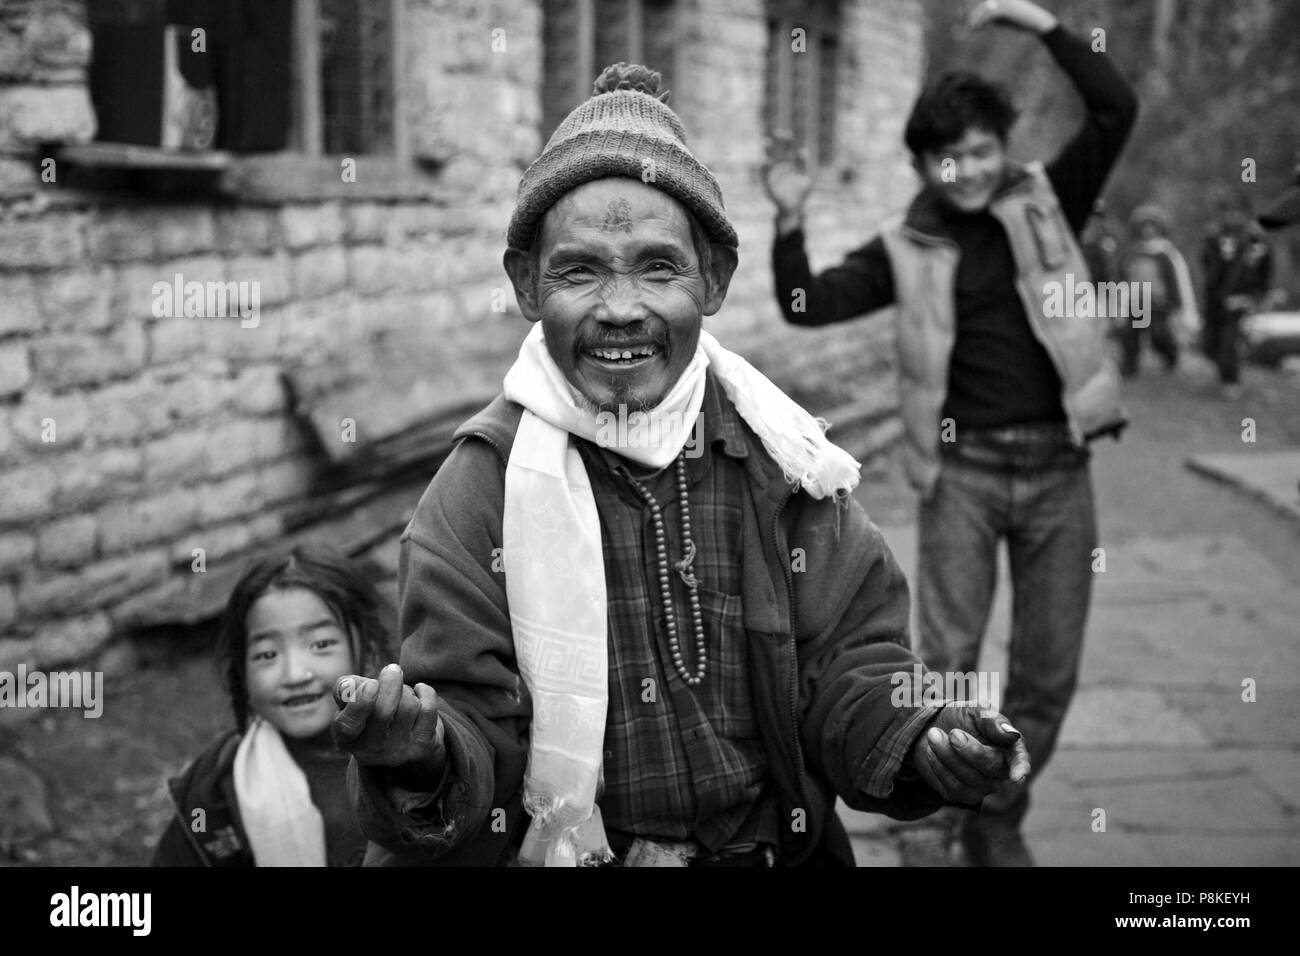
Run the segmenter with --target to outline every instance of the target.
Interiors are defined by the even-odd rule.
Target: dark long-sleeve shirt
[[[960,247],[960,259],[954,284],[956,331],[943,416],[953,418],[958,426],[983,427],[1063,418],[1060,380],[1048,354],[1033,334],[1015,286],[1016,265],[1003,227],[987,210],[967,215],[940,203],[942,234]],[[1077,234],[1082,228],[1136,117],[1137,103],[1131,88],[1104,54],[1094,53],[1086,42],[1059,27],[1042,36],[1044,44],[1082,96],[1087,114],[1081,128],[1047,167],[1047,174],[1068,221]],[[808,264],[802,229],[777,237],[772,251],[776,293],[787,321],[802,325],[823,325],[847,320],[895,303],[893,275],[882,239],[878,236],[849,254],[841,264],[814,277]],[[794,312],[794,290],[804,289],[804,312]]]

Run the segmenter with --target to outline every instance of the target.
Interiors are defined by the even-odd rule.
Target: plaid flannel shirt
[[[764,798],[766,759],[753,704],[746,637],[741,612],[741,534],[746,478],[741,458],[747,453],[742,423],[732,403],[721,401],[711,381],[701,411],[702,455],[686,458],[692,537],[697,550],[693,565],[706,636],[707,670],[702,684],[691,689],[673,666],[660,594],[659,571],[652,512],[633,487],[638,479],[660,506],[672,562],[684,555],[676,469],[673,463],[652,476],[642,467],[592,443],[579,442],[600,515],[609,613],[609,708],[606,727],[602,815],[609,830],[668,840],[694,839],[710,850],[741,842],[777,842],[775,801]],[[674,569],[670,575],[679,643],[688,672],[695,668],[695,640],[687,586]]]

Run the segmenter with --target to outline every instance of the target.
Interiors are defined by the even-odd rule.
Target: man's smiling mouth
[[[657,344],[648,343],[624,348],[602,347],[591,347],[581,349],[582,354],[603,367],[624,368],[638,366],[644,362],[659,355],[662,350]]]

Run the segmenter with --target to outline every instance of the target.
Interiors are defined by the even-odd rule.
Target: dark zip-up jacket
[[[901,763],[912,743],[936,713],[937,707],[894,707],[891,677],[918,664],[908,642],[909,597],[905,576],[859,503],[813,499],[786,479],[747,426],[742,614],[748,639],[753,698],[783,823],[779,864],[822,863],[852,864],[850,846],[833,809],[836,793],[852,807],[910,820],[941,807],[941,798]],[[351,764],[349,782],[361,825],[373,842],[366,864],[500,865],[511,861],[528,825],[520,800],[529,742],[530,696],[517,671],[501,561],[505,469],[523,408],[500,396],[456,432],[458,443],[425,492],[401,540],[399,629],[404,639],[400,660],[407,683],[426,682],[438,691],[446,732],[447,768],[435,793],[404,790],[389,771]],[[705,453],[727,454],[720,442]],[[710,372],[709,388],[721,388]]]
[[[232,729],[216,741],[201,754],[177,777],[168,782],[168,794],[173,806],[174,815],[155,849],[152,866],[255,866],[254,860],[239,814],[233,781],[233,762],[242,734]]]
[[[152,866],[255,866],[256,862],[242,822],[234,782],[233,763],[243,736],[240,732],[231,729],[206,749],[179,775],[168,782],[168,793],[174,813],[155,850]],[[353,822],[347,822],[346,833],[334,833],[326,826],[327,856],[331,865],[356,866],[361,860],[364,843]],[[311,769],[303,768],[311,782]],[[346,812],[347,807],[339,803],[338,809]]]

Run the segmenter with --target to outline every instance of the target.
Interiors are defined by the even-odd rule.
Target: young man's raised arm
[[[1066,31],[1059,24],[1042,35],[1043,43],[1082,97],[1087,112],[1082,127],[1047,167],[1049,177],[1069,223],[1076,233],[1082,230],[1136,119],[1139,102],[1132,88],[1115,67],[1107,53],[1094,52],[1090,43]]]
[[[892,272],[882,241],[878,236],[849,254],[841,264],[813,276],[804,247],[804,233],[800,226],[775,239],[772,254],[775,293],[786,320],[796,325],[815,326],[835,323],[854,318],[893,304],[894,292]]]
[[[814,276],[807,259],[803,226],[805,204],[812,189],[812,178],[806,170],[807,159],[788,134],[776,134],[768,145],[769,154],[763,177],[764,188],[777,209],[772,259],[775,292],[785,319],[793,324],[811,326],[831,324],[860,316],[892,304],[894,300],[892,271],[881,240],[877,237],[853,252],[838,266]]]

